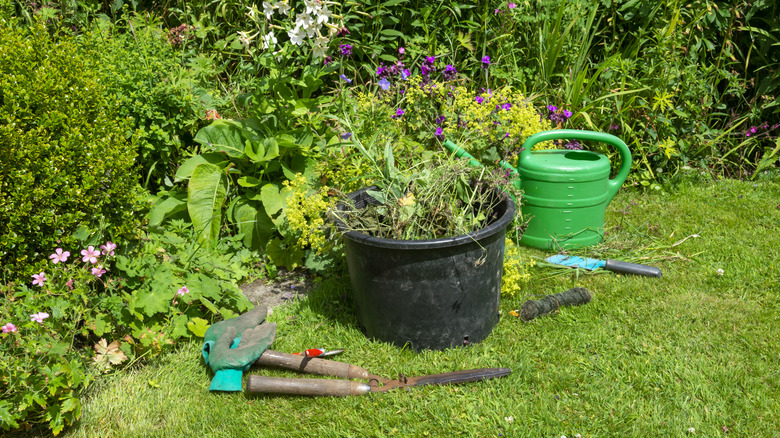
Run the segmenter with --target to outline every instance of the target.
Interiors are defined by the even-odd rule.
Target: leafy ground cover
[[[732,181],[682,183],[663,192],[646,193],[624,188],[609,208],[607,222],[611,232],[604,244],[582,253],[654,264],[664,271],[661,279],[601,273],[580,274],[539,264],[531,270],[531,279],[515,297],[501,300],[502,318],[493,333],[482,343],[461,349],[416,353],[366,339],[359,331],[350,303],[348,278],[344,274],[323,279],[308,297],[276,308],[270,318],[280,327],[273,349],[291,352],[314,346],[346,348],[338,360],[353,363],[381,375],[417,375],[479,367],[511,367],[514,373],[507,378],[460,386],[417,388],[361,397],[325,398],[209,394],[210,373],[200,358],[198,341],[185,342],[147,367],[113,375],[91,386],[80,422],[65,436],[240,436],[249,433],[260,436],[572,436],[773,436],[780,425],[775,414],[780,410],[780,375],[776,372],[780,339],[777,331],[780,306],[780,238],[774,231],[780,218],[780,180],[776,178],[753,182]],[[561,291],[575,286],[586,287],[595,295],[591,303],[524,323],[509,314],[527,299]],[[253,374],[302,377],[291,372],[251,368]],[[523,254],[543,260],[547,253],[523,248]]]

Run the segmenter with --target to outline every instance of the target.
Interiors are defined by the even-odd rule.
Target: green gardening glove
[[[237,345],[240,338],[244,331],[255,327],[263,323],[267,314],[267,307],[259,304],[257,307],[237,317],[215,323],[208,328],[204,336],[204,344],[201,350],[205,361],[208,365],[209,359],[209,355],[215,343],[229,326],[235,328],[237,338],[234,344]]]
[[[227,348],[234,348],[239,344],[241,337],[245,331],[256,327],[264,322],[267,312],[267,307],[260,305],[249,311],[235,318],[221,321],[210,326],[204,336],[204,344],[202,348],[202,354],[206,364],[210,364],[210,356],[216,346],[217,342],[229,328],[233,329],[234,337]],[[212,380],[212,390],[241,391],[241,371],[235,372],[226,371],[221,373]],[[222,388],[238,388],[236,389],[216,389],[214,382],[216,381]]]
[[[273,341],[276,331],[276,323],[260,324],[254,328],[244,331],[237,347],[231,348],[237,333],[235,327],[229,325],[213,345],[208,358],[208,364],[215,373],[209,389],[213,391],[242,391],[242,373],[247,369],[260,357]]]

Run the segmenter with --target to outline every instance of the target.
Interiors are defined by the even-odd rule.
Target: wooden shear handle
[[[304,373],[326,376],[333,376],[341,379],[358,380],[369,380],[376,377],[363,368],[342,362],[278,352],[271,350],[266,350],[254,364],[257,365],[281,368],[292,370]]]
[[[363,395],[371,392],[371,387],[366,383],[346,380],[272,377],[259,375],[250,375],[247,380],[247,391],[251,393],[280,394],[306,396],[340,396]]]

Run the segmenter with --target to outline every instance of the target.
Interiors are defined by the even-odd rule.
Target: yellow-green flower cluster
[[[501,291],[502,296],[513,297],[522,290],[522,286],[528,282],[531,277],[530,270],[535,264],[535,260],[523,256],[519,247],[510,239],[505,239],[504,270]]]
[[[284,211],[290,231],[298,237],[297,244],[301,249],[310,248],[322,255],[328,248],[328,241],[325,235],[325,226],[324,217],[329,205],[327,193],[327,189],[323,188],[318,191],[313,190],[308,187],[306,179],[302,174],[297,174],[292,180],[283,182],[285,186],[290,189],[291,193],[287,200]]]

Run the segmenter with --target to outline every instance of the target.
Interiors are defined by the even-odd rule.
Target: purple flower
[[[448,64],[445,68],[442,74],[445,80],[449,81],[450,80],[454,79],[457,73],[457,71],[452,65]]]
[[[435,134],[437,138],[441,140],[442,139],[444,138],[443,131],[444,130],[440,127],[437,127],[436,132]]]
[[[393,118],[393,119],[402,117],[405,113],[405,111],[399,108],[399,109],[396,110],[396,114],[390,117]]]
[[[100,247],[102,251],[102,254],[105,255],[113,256],[115,255],[114,250],[116,249],[117,245],[110,241],[108,241],[105,245],[101,245]]]
[[[439,115],[439,116],[435,118],[435,123],[441,125],[446,119],[444,115]]]
[[[490,65],[491,64],[489,56],[483,56],[481,61],[482,63],[481,67],[485,69],[487,69]]]
[[[32,321],[40,323],[42,323],[44,319],[48,318],[50,316],[48,313],[44,312],[40,312],[30,316]]]
[[[352,53],[352,46],[348,44],[343,44],[338,47],[340,47],[341,55],[345,57],[349,57]]]
[[[573,114],[572,112],[568,110],[564,110],[563,113],[564,117],[567,119],[569,119]]]
[[[481,96],[476,96],[475,99],[477,103],[482,104],[484,100],[485,99]]]
[[[55,265],[56,264],[60,262],[66,262],[68,257],[70,256],[70,252],[66,251],[63,251],[62,248],[57,248],[54,253],[49,256],[49,257]]]
[[[379,80],[378,83],[381,88],[386,91],[387,90],[390,88],[391,84],[387,79],[383,78]]]
[[[610,124],[609,129],[609,131],[614,131],[619,129],[620,127],[619,125],[615,124]]]
[[[388,73],[388,69],[382,64],[381,63],[377,70],[376,75],[381,78],[381,77],[385,77]]]
[[[101,265],[96,266],[98,267],[93,267],[91,270],[92,275],[93,275],[99,278],[100,276],[101,278],[103,274],[107,272],[106,271]]]
[[[97,261],[97,258],[101,255],[99,251],[94,248],[94,246],[89,246],[88,248],[81,251],[81,255],[83,256],[82,261],[85,262],[89,262],[94,265]]]
[[[554,112],[558,110],[557,106],[552,105],[548,105],[548,107],[547,107],[550,112]]]
[[[47,280],[45,276],[45,272],[40,272],[39,274],[35,274],[32,276],[33,280],[32,284],[34,285],[43,286],[46,280]]]
[[[333,62],[333,58],[330,56],[326,56],[325,58],[324,56],[323,65],[325,65],[326,66],[331,64]]]
[[[421,71],[423,75],[427,75],[431,72],[436,70],[434,65],[435,61],[435,56],[427,56],[423,62],[421,66]]]
[[[582,144],[576,140],[572,140],[570,141],[564,145],[564,148],[568,150],[582,150],[583,148]]]
[[[511,103],[507,103],[509,102],[502,104],[501,107],[502,109],[507,111],[512,107]]]
[[[351,84],[352,80],[348,78],[348,77],[341,73],[339,77],[348,84]]]
[[[340,138],[343,140],[348,140],[352,137],[352,133],[350,132],[346,132],[342,134],[341,134]]]
[[[408,69],[404,69],[401,71],[401,75],[403,80],[407,80],[411,75],[410,71]]]

